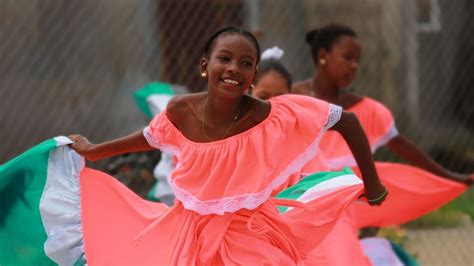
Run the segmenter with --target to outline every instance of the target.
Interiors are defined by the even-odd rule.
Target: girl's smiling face
[[[240,34],[226,34],[218,37],[214,43],[209,58],[202,58],[200,66],[201,72],[206,72],[208,77],[208,86],[209,92],[230,98],[241,97],[252,83],[256,74],[257,54],[257,50],[250,40]]]

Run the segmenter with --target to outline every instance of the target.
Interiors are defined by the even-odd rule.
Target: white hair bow
[[[275,46],[274,47],[267,49],[262,53],[261,58],[262,60],[273,59],[279,60],[284,54],[284,51],[281,49]]]

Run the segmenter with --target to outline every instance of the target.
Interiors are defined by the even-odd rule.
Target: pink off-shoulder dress
[[[80,198],[80,207],[76,206],[80,216],[80,228],[70,234],[80,232],[80,246],[55,245],[54,239],[62,234],[69,234],[67,230],[53,230],[55,234],[49,234],[49,256],[57,260],[72,260],[78,253],[83,252],[88,265],[304,265],[306,258],[331,230],[347,207],[363,193],[363,184],[355,175],[347,174],[332,183],[327,178],[310,189],[298,201],[273,197],[281,190],[290,187],[299,181],[302,168],[317,155],[319,142],[323,134],[338,121],[341,115],[341,108],[306,96],[287,95],[271,99],[271,111],[268,117],[256,126],[242,133],[217,141],[206,143],[196,143],[186,138],[163,113],[155,117],[144,131],[145,136],[151,146],[173,154],[178,158],[178,164],[168,179],[176,198],[176,204],[172,207],[143,200],[114,179],[101,172],[78,166],[78,177],[69,181],[78,183]],[[279,212],[277,206],[287,206],[286,212]]]

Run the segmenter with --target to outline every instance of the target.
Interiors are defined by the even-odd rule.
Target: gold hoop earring
[[[249,89],[254,89],[255,87],[254,83],[253,85],[252,83],[249,87],[251,88]]]
[[[201,77],[203,78],[207,77],[207,73],[205,72],[201,72]]]
[[[325,65],[326,63],[327,62],[323,59],[320,59],[320,63],[321,65]]]

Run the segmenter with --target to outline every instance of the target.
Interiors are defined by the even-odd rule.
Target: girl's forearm
[[[112,140],[97,144],[86,145],[82,151],[81,148],[75,150],[88,159],[93,161],[121,154],[132,152],[145,151],[153,149],[148,143],[144,136],[142,131],[138,131],[127,136]]]
[[[437,163],[426,155],[418,146],[408,139],[402,135],[398,135],[391,140],[387,144],[391,151],[400,157],[408,162],[413,165],[421,168],[433,174],[457,181],[464,181],[461,179],[454,178],[454,174]]]
[[[340,121],[332,128],[341,134],[347,143],[359,166],[366,189],[376,189],[381,186],[375,167],[372,154],[370,148],[367,138],[357,118],[353,113],[343,112]]]

